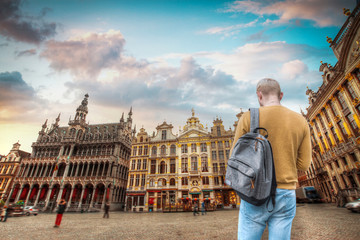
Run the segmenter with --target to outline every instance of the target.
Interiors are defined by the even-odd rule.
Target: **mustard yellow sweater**
[[[268,139],[272,146],[276,177],[278,188],[285,189],[296,189],[297,177],[297,169],[306,171],[309,168],[311,160],[311,149],[310,132],[308,124],[305,118],[301,115],[283,106],[277,105],[279,106],[271,106],[259,107],[260,119],[259,126],[268,130]],[[235,134],[233,146],[241,136],[250,131],[250,112],[248,111],[243,114],[238,123]]]

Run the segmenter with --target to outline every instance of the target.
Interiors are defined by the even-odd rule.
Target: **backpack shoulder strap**
[[[251,114],[250,119],[251,117],[250,122],[250,131],[251,133],[254,132],[255,129],[259,127],[259,108],[250,108],[250,116]]]

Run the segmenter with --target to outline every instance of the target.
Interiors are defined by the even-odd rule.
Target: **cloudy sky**
[[[342,7],[354,9],[356,0],[247,0],[243,1],[197,0],[134,0],[130,1],[66,0],[41,1],[37,0],[0,0],[0,154],[7,154],[15,142],[20,141],[21,149],[31,152],[31,144],[36,140],[38,132],[46,119],[50,125],[61,112],[61,126],[66,126],[86,93],[90,94],[88,120],[90,124],[118,122],[123,111],[127,114],[132,105],[134,122],[139,130],[142,126],[151,134],[164,120],[174,125],[174,134],[185,124],[193,108],[203,124],[210,127],[214,118],[221,117],[227,129],[232,126],[241,108],[257,107],[255,85],[260,78],[269,77],[279,80],[284,92],[283,104],[297,112],[307,107],[308,101],[305,92],[307,86],[315,90],[321,85],[320,60],[335,65],[337,61],[326,41],[326,36],[334,38],[346,19],[342,12]]]

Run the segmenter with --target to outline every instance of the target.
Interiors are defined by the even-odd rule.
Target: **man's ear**
[[[283,97],[284,93],[282,92],[281,92],[279,97],[279,101],[281,101]]]
[[[259,102],[261,99],[262,101],[263,96],[261,92],[259,91],[256,92]]]

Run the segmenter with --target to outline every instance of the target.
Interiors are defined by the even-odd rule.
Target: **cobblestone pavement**
[[[138,240],[147,239],[179,239],[183,240],[192,239],[225,239],[227,240],[236,239],[237,235],[238,210],[225,210],[221,211],[209,212],[205,215],[193,216],[191,212],[183,213],[136,213],[110,212],[110,219],[102,219],[102,213],[65,213],[60,228],[53,228],[56,214],[40,214],[36,216],[13,217],[8,219],[6,223],[0,223],[0,240],[25,239],[58,239],[65,240],[69,239],[73,240],[92,239],[134,239]],[[313,240],[320,239],[360,240],[360,214],[352,213],[344,208],[338,208],[333,205],[327,204],[311,205],[298,205],[297,212],[293,225],[292,238],[296,240],[309,239]],[[267,239],[265,231],[263,239]]]

